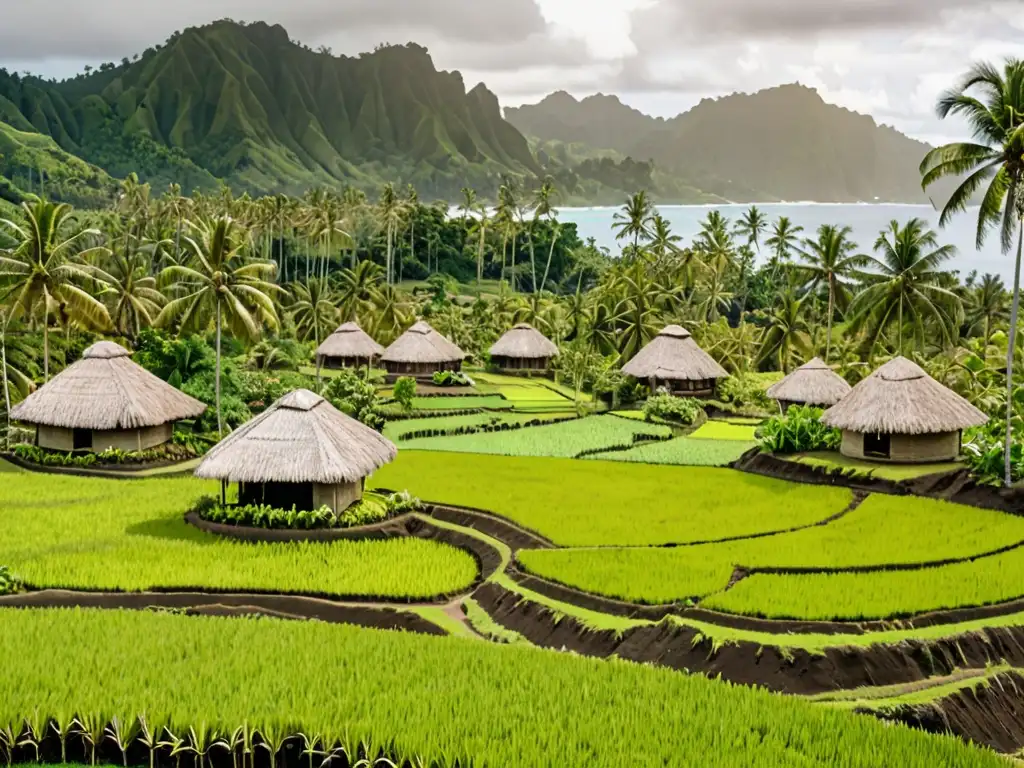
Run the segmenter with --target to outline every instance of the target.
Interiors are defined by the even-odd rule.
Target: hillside
[[[214,186],[219,178],[252,193],[300,192],[314,185],[348,182],[368,189],[386,181],[413,183],[427,197],[453,197],[464,184],[493,188],[502,174],[532,175],[541,173],[524,137],[503,119],[496,96],[481,85],[467,92],[460,73],[438,72],[426,50],[416,45],[384,47],[354,59],[314,51],[291,41],[283,28],[260,23],[245,25],[225,21],[175,34],[160,48],[151,48],[136,61],[57,84],[0,73],[0,118],[23,130],[35,129],[52,137],[64,148],[120,176],[136,169],[142,178],[161,185],[173,179],[185,188]]]
[[[51,198],[83,207],[102,207],[117,195],[117,184],[106,172],[61,149],[52,138],[38,133],[20,131],[6,123],[0,121],[0,199],[16,204],[22,201],[26,193],[45,193]]]
[[[873,119],[824,102],[815,90],[796,85],[786,85],[752,94],[735,94],[719,99],[706,99],[691,110],[669,120],[651,118],[627,106],[614,97],[599,95],[578,101],[567,94],[555,93],[536,105],[505,110],[506,118],[524,132],[541,140],[592,143],[635,158],[653,160],[659,169],[682,178],[691,186],[735,201],[810,200],[825,202],[889,201],[928,202],[921,190],[918,166],[929,146],[875,123]]]

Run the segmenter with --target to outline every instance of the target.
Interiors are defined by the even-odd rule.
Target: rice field
[[[666,441],[641,445],[627,450],[604,452],[587,456],[586,459],[654,464],[723,467],[737,460],[755,444],[729,440],[695,439],[691,437],[680,437]]]
[[[479,454],[403,450],[396,461],[376,472],[370,484],[373,488],[408,489],[422,499],[490,510],[542,535],[563,546],[642,546],[703,541],[781,530],[819,522],[845,509],[854,497],[848,489],[799,485],[724,469],[653,466],[613,462],[527,457],[504,457]],[[540,427],[497,435],[504,438],[547,428]]]
[[[600,661],[533,649],[306,622],[71,610],[0,611],[0,655],[7,660],[0,682],[1,724],[54,721],[61,730],[76,717],[99,734],[109,718],[129,730],[141,715],[158,738],[167,730],[195,748],[212,732],[250,739],[254,729],[274,756],[287,736],[300,732],[321,749],[343,748],[352,756],[363,743],[374,757],[382,751],[400,764],[534,766],[659,766],[679,764],[681,755],[713,755],[718,765],[810,766],[815,765],[872,766],[883,754],[888,764],[914,768],[1003,766],[1004,759],[949,737],[937,737],[766,692],[630,663]]]
[[[527,456],[573,458],[585,452],[631,446],[640,438],[655,440],[668,438],[672,431],[667,427],[643,424],[610,416],[594,416],[583,419],[550,425],[544,425],[510,432],[424,438],[408,441],[406,447],[420,450],[490,454],[510,456]]]
[[[571,417],[576,415],[565,411],[548,413],[529,413],[491,412],[452,416],[440,416],[431,418],[394,420],[387,422],[383,431],[384,436],[396,443],[402,443],[402,436],[426,430],[437,430],[452,431],[463,428],[480,427],[492,424],[521,424],[533,421],[548,421]]]
[[[26,584],[38,588],[128,591],[156,589],[208,589],[422,599],[463,589],[478,575],[474,559],[465,552],[443,544],[419,539],[362,542],[255,544],[230,541],[204,533],[184,523],[183,515],[200,495],[215,492],[215,484],[187,478],[124,481],[47,475],[24,472],[8,475],[0,486],[0,503],[4,523],[0,528],[0,561]]]
[[[493,395],[466,395],[462,396],[455,396],[413,397],[412,402],[412,410],[435,411],[473,409],[509,410],[513,407],[512,403],[499,396]]]
[[[732,441],[737,441],[752,444],[755,440],[755,433],[758,426],[739,424],[717,420],[709,420],[689,436],[694,439],[702,439]]]
[[[645,603],[666,603],[709,594],[725,588],[735,569],[808,569],[883,568],[894,565],[912,565],[981,555],[1001,548],[1024,543],[1024,517],[920,498],[872,495],[854,511],[828,524],[768,537],[669,549],[631,548],[526,551],[519,554],[520,563],[533,573],[594,593]],[[875,607],[893,602],[889,585],[907,580],[927,580],[927,575],[945,571],[943,567],[918,571],[847,575],[840,579],[849,589],[840,605],[864,607],[832,610],[830,601],[816,597],[814,591],[833,577],[793,575],[753,575],[723,593],[709,598],[706,606],[743,613],[757,612],[757,599],[771,600],[787,606],[786,618],[881,618],[905,611]],[[1024,563],[1024,549],[975,561],[972,568],[949,566],[956,573],[982,573],[978,578],[966,578],[957,590],[930,591],[933,598],[946,593],[943,604],[926,606],[920,610],[987,603],[1024,595],[1024,580],[1012,588],[1010,578],[992,580],[989,563]],[[835,616],[808,615],[808,605],[820,605],[820,612],[836,611]],[[924,604],[908,592],[908,603]],[[829,587],[828,592],[837,596],[842,590]],[[764,616],[782,617],[763,609]],[[757,598],[743,596],[756,590]]]

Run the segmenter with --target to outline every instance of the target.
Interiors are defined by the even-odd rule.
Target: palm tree
[[[679,243],[682,242],[682,237],[673,233],[670,223],[659,213],[654,215],[651,224],[651,240],[649,248],[657,259],[663,260],[670,254],[674,254],[680,251]]]
[[[988,348],[991,338],[992,328],[994,323],[1008,320],[1008,309],[1006,299],[1006,289],[1000,276],[985,273],[980,284],[976,284],[968,296],[968,321],[973,328],[981,324],[983,345]]]
[[[732,234],[729,227],[729,220],[724,217],[717,211],[711,211],[701,225],[701,231],[694,240],[693,245],[695,250],[702,254],[702,261],[709,265],[714,265],[718,270],[722,271],[734,265],[736,258],[736,249]]]
[[[558,212],[555,205],[560,197],[560,193],[555,186],[553,180],[549,177],[544,182],[537,196],[535,217],[544,216],[553,227],[550,245],[544,272],[539,290],[544,291],[550,271],[554,251],[560,236],[561,226],[557,219]]]
[[[337,303],[342,315],[342,320],[346,322],[356,319],[359,312],[369,310],[379,297],[379,290],[382,279],[382,268],[374,262],[366,260],[358,263],[355,269],[346,269],[341,272],[339,282],[339,293],[337,297]]]
[[[780,295],[779,300],[768,312],[766,316],[767,323],[762,338],[758,364],[771,361],[783,372],[788,373],[798,358],[807,356],[810,330],[806,314],[803,310],[803,301],[791,287]]]
[[[940,218],[940,226],[944,226],[958,213],[965,211],[977,192],[987,187],[979,208],[976,245],[980,249],[992,228],[999,225],[1003,252],[1011,252],[1015,230],[1017,243],[1006,372],[1007,385],[1005,455],[1005,484],[1010,487],[1013,396],[1013,374],[1020,295],[1021,256],[1024,245],[1024,68],[1024,61],[1008,59],[1001,70],[988,63],[977,63],[958,84],[939,99],[937,111],[941,119],[954,114],[965,118],[972,129],[975,141],[945,145],[929,152],[921,164],[922,186],[926,188],[945,176],[966,177],[945,205]]]
[[[849,226],[841,227],[826,224],[818,228],[817,239],[804,238],[802,249],[796,249],[804,263],[799,266],[799,271],[806,276],[809,289],[813,291],[824,284],[828,294],[827,312],[826,363],[831,352],[833,319],[836,307],[845,308],[849,299],[849,282],[865,262],[865,257],[853,254],[857,247],[851,238],[852,230]]]
[[[312,341],[318,345],[333,331],[337,322],[338,310],[335,305],[336,298],[327,280],[320,278],[313,278],[306,284],[296,283],[291,286],[292,301],[289,307],[295,325],[296,339],[305,342]]]
[[[940,266],[957,254],[953,246],[939,246],[936,233],[920,218],[913,218],[902,227],[894,219],[887,230],[881,232],[874,246],[876,256],[864,256],[864,265],[873,271],[862,275],[867,285],[856,297],[850,306],[851,328],[854,332],[867,328],[865,343],[872,349],[884,333],[894,325],[896,330],[898,354],[902,355],[905,319],[911,323],[916,338],[923,339],[925,323],[931,322],[941,335],[943,342],[950,343],[962,318],[963,310],[959,297],[939,284]]]
[[[243,251],[247,244],[245,233],[230,216],[223,215],[214,219],[187,223],[190,234],[183,237],[185,246],[192,256],[193,266],[171,266],[166,269],[163,276],[170,284],[173,297],[162,310],[155,323],[160,328],[176,323],[180,332],[199,332],[209,327],[212,315],[215,323],[216,341],[215,398],[219,434],[223,436],[223,421],[221,409],[221,352],[222,324],[226,320],[235,338],[257,341],[259,337],[261,320],[274,330],[280,325],[273,295],[281,290],[267,280],[274,278],[275,266],[272,262],[246,260]]]
[[[405,207],[402,201],[398,198],[393,184],[389,183],[383,187],[378,207],[378,217],[387,234],[387,244],[385,270],[387,284],[391,285],[393,281],[393,257],[395,236],[400,226]]]
[[[105,287],[101,290],[99,296],[106,299],[110,307],[113,326],[121,335],[134,342],[139,332],[145,327],[151,326],[167,299],[158,289],[156,278],[149,275],[149,260],[143,252],[136,250],[129,255],[119,253],[112,256],[110,265],[104,274]]]
[[[760,240],[768,225],[768,220],[764,213],[753,204],[740,219],[737,223],[736,228],[736,234],[747,237],[747,245],[754,247],[759,254],[760,252]]]
[[[477,268],[476,273],[477,287],[479,292],[483,276],[484,251],[486,242],[486,235],[490,221],[486,206],[480,206],[477,210],[477,216],[471,229],[470,233],[478,235],[477,262]]]
[[[102,278],[102,271],[85,263],[90,256],[107,253],[107,249],[102,247],[83,248],[85,239],[100,235],[98,231],[82,228],[72,219],[73,213],[70,206],[38,199],[23,203],[25,223],[19,224],[9,220],[0,220],[0,225],[6,228],[17,244],[11,249],[0,253],[0,282],[6,289],[0,296],[0,304],[12,299],[14,317],[32,318],[38,312],[42,320],[44,340],[44,382],[49,380],[49,315],[56,308],[79,325],[94,330],[107,330],[111,324],[109,312],[103,303],[89,293],[83,286]]]
[[[650,237],[650,228],[654,213],[654,207],[647,194],[646,190],[641,190],[629,198],[619,211],[614,214],[612,228],[617,231],[616,240],[622,240],[632,237],[634,255],[638,252],[641,238],[646,239]]]
[[[498,200],[497,219],[503,235],[501,279],[504,283],[506,274],[506,250],[510,240],[512,245],[512,273],[514,278],[516,243],[518,232],[518,203],[514,187],[504,183],[499,189]]]
[[[772,251],[772,268],[777,268],[779,264],[788,263],[791,252],[797,248],[798,242],[798,235],[805,230],[802,226],[794,225],[788,217],[780,216],[773,225],[772,235],[767,239],[766,244]]]
[[[705,271],[705,277],[697,287],[699,301],[697,307],[702,318],[711,323],[715,322],[719,316],[719,312],[728,312],[732,305],[734,294],[727,290],[725,277],[726,265],[719,263],[708,265]]]

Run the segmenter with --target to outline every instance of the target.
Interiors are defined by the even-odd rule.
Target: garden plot
[[[396,461],[378,471],[371,480],[373,487],[408,490],[425,500],[490,510],[565,546],[639,546],[704,541],[782,530],[819,522],[846,509],[853,497],[849,489],[803,485],[722,469],[671,467],[621,463],[403,450]],[[546,428],[531,428],[522,433]]]
[[[736,424],[725,421],[715,420],[709,420],[690,435],[691,438],[743,442],[751,445],[755,440],[755,434],[757,427],[753,425]]]
[[[755,443],[745,443],[734,440],[721,440],[695,439],[691,437],[681,437],[662,442],[641,445],[627,450],[598,453],[585,457],[594,460],[600,460],[655,464],[723,467],[737,460],[752,447]]]
[[[0,723],[55,722],[61,731],[77,717],[101,743],[108,718],[119,736],[132,731],[139,715],[159,739],[166,730],[184,740],[182,746],[203,749],[210,733],[239,734],[251,750],[251,731],[257,731],[271,756],[284,755],[284,738],[302,732],[324,752],[340,746],[353,756],[364,743],[374,758],[382,752],[399,764],[459,765],[572,766],[675,765],[682,755],[713,755],[717,764],[788,766],[829,765],[870,766],[883,754],[887,763],[908,768],[1005,766],[1004,758],[949,737],[936,737],[791,698],[662,669],[477,642],[303,622],[72,610],[0,611],[0,654],[8,661],[0,681]],[[89,762],[89,742],[69,738],[70,757]],[[59,750],[56,733],[42,726],[39,735]],[[148,750],[131,737],[128,745],[148,759]]]
[[[183,515],[201,494],[214,492],[216,486],[189,478],[133,481],[79,478],[27,473],[13,475],[0,486],[0,509],[4,510],[4,524],[0,528],[0,561],[30,587],[122,591],[141,591],[151,589],[195,589],[278,592],[409,599],[424,599],[466,588],[476,579],[477,567],[471,555],[447,545],[421,539],[320,543],[254,544],[229,541],[199,531],[184,522]],[[49,496],[63,501],[48,503],[41,501]]]
[[[383,432],[384,436],[404,447],[402,436],[429,430],[439,430],[449,432],[461,429],[482,428],[489,426],[507,424],[523,424],[536,421],[544,422],[574,417],[573,413],[561,412],[536,414],[503,412],[499,413],[488,412],[484,413],[453,416],[437,416],[429,418],[392,420],[387,423]]]

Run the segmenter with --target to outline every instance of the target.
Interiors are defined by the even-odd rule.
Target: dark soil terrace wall
[[[96,593],[61,590],[46,590],[38,592],[20,593],[0,597],[0,607],[29,608],[55,608],[72,607],[135,610],[168,609],[207,615],[264,615],[287,619],[311,619],[334,623],[342,623],[374,628],[403,630],[435,635],[446,635],[443,629],[413,613],[385,607],[351,606],[327,600],[300,596],[234,593],[212,594],[197,592]]]
[[[1012,754],[1024,747],[1024,678],[1016,672],[1006,672],[995,676],[982,684],[964,688],[950,695],[926,704],[902,707],[894,711],[885,713],[868,712],[886,719],[899,722],[934,733],[952,733],[966,740],[989,747],[1001,753]]]
[[[948,675],[958,668],[983,668],[990,663],[1004,662],[1024,666],[1024,627],[993,628],[932,642],[910,640],[894,645],[828,648],[819,654],[746,642],[726,643],[716,649],[712,641],[690,628],[663,623],[634,628],[621,633],[591,630],[573,618],[557,616],[547,608],[494,584],[483,584],[472,596],[498,623],[521,634],[533,644],[601,658],[612,656],[725,679],[736,683],[758,685],[780,692],[795,694],[814,694],[855,688],[910,683],[938,675]]]
[[[841,470],[816,467],[782,459],[754,448],[730,466],[735,469],[789,481],[807,484],[842,486],[869,493],[883,493],[893,495],[914,495],[1005,512],[1024,516],[1024,491],[1017,489],[1005,489],[975,483],[967,470],[927,475],[910,480],[898,482],[877,477],[851,476]]]

